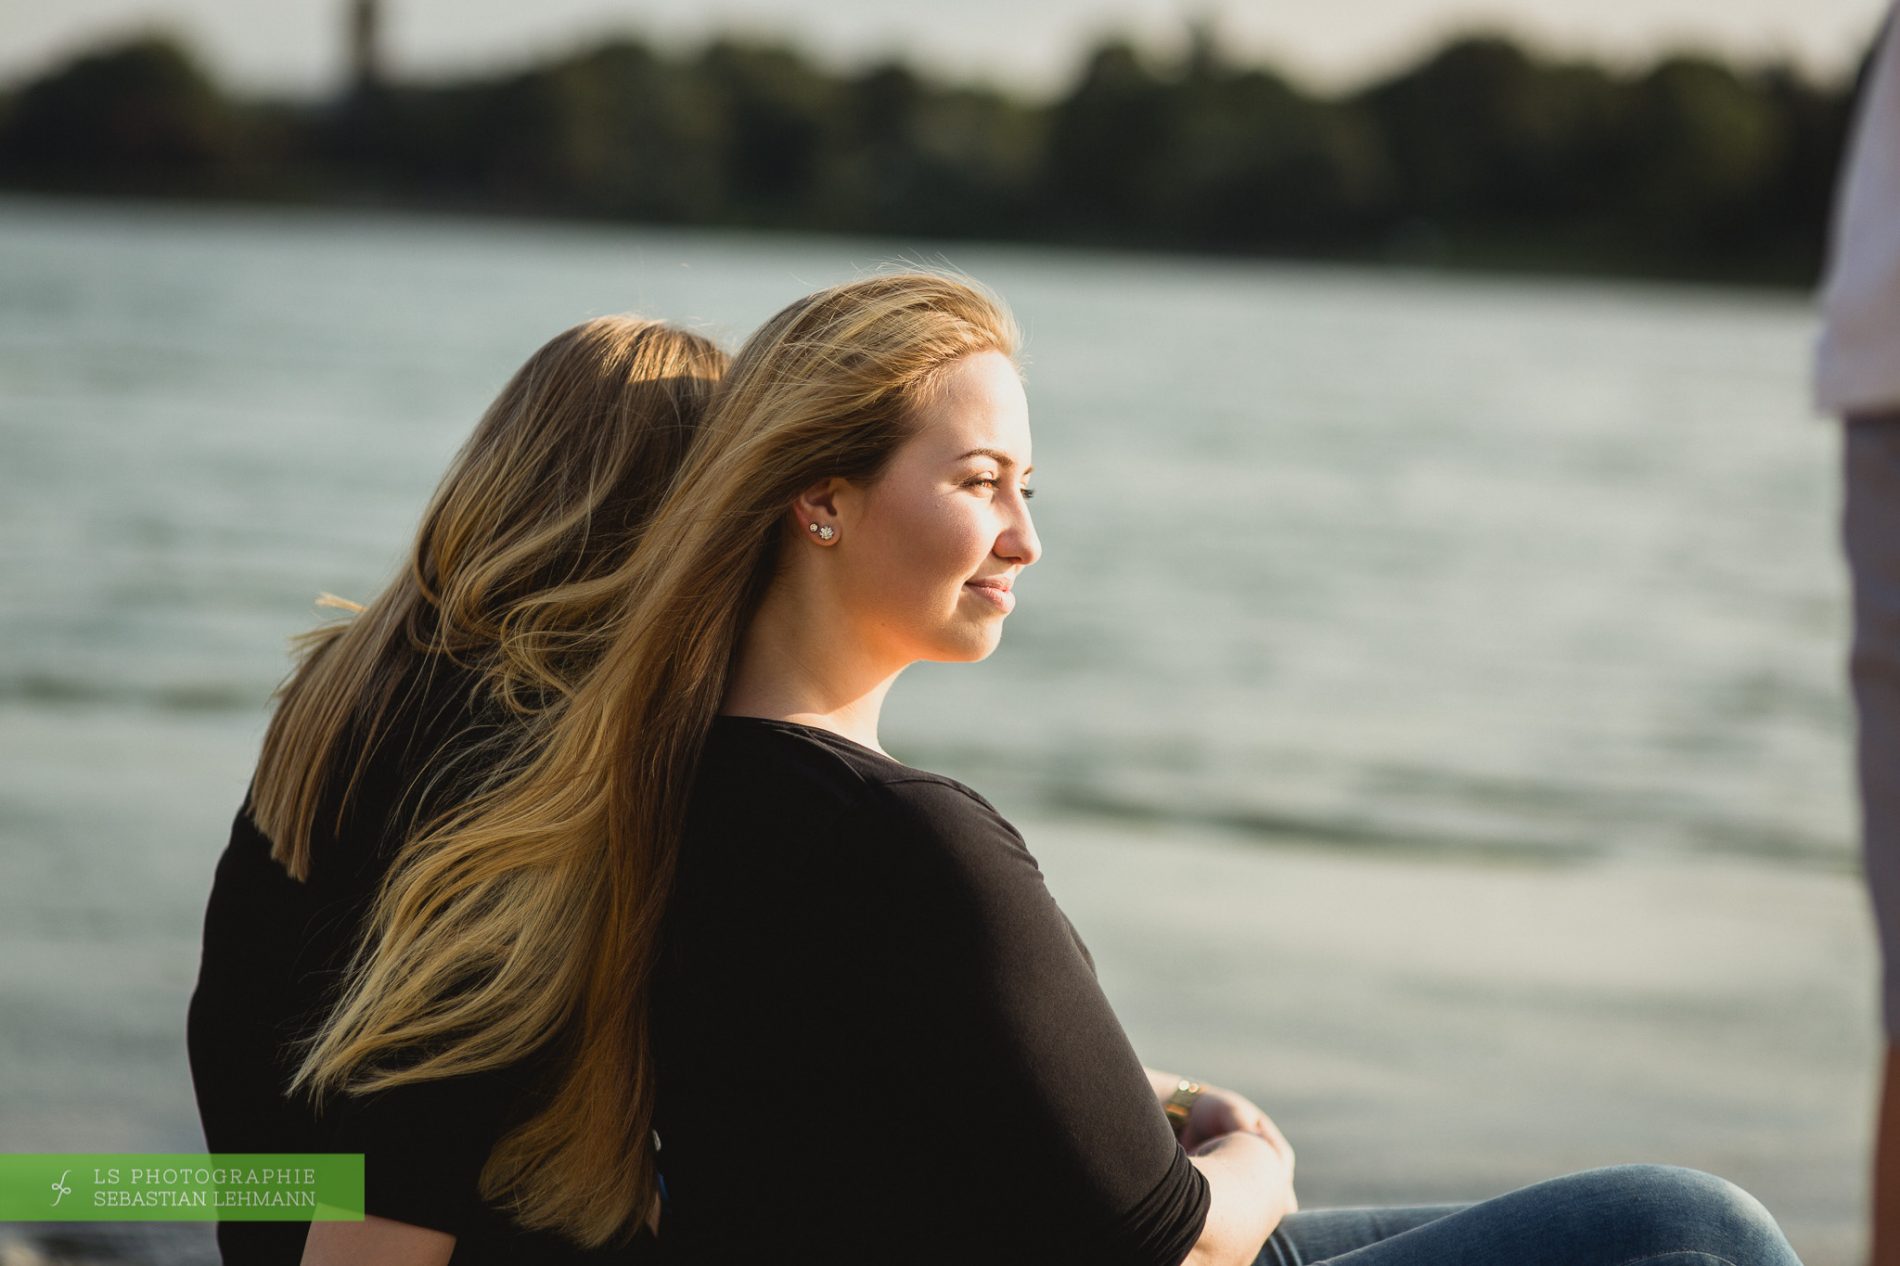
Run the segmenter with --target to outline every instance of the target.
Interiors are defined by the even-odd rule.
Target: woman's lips
[[[964,587],[977,593],[980,597],[993,604],[1006,613],[1014,610],[1015,600],[1013,593],[999,586],[965,582]]]

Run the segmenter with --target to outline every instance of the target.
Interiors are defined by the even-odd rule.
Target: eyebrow
[[[1013,460],[1007,455],[995,449],[980,447],[969,450],[953,460],[960,462],[969,458],[978,456],[990,458],[994,460],[1004,467],[1013,467]],[[1035,468],[1033,464],[1023,469],[1023,473],[1026,477],[1033,472]]]

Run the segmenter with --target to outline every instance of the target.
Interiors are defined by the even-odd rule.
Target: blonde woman
[[[1767,1213],[1736,1187],[1692,1170],[1640,1165],[1593,1170],[1469,1206],[1298,1211],[1290,1146],[1268,1117],[1242,1096],[1143,1068],[1096,981],[1089,952],[1055,903],[1021,834],[974,788],[895,759],[879,742],[880,706],[903,669],[919,660],[977,662],[994,650],[1041,547],[1030,517],[1031,438],[1012,322],[999,300],[960,278],[899,273],[848,283],[798,301],[769,321],[733,360],[696,447],[634,556],[614,638],[586,683],[557,705],[529,761],[467,802],[410,850],[377,904],[375,950],[301,1070],[312,1087],[347,1087],[417,1040],[438,1051],[436,1072],[480,1067],[488,1046],[563,1033],[542,1111],[497,1145],[486,1175],[528,1220],[591,1244],[626,1243],[662,1198],[657,1245],[667,1263],[1165,1263],[1542,1264],[1790,1266],[1794,1258]],[[1003,724],[1021,703],[973,681],[963,706]]]
[[[364,916],[391,861],[413,831],[463,794],[513,767],[550,706],[566,696],[598,655],[635,543],[693,439],[726,356],[705,338],[655,321],[612,316],[562,332],[532,355],[495,399],[436,492],[401,575],[353,618],[304,635],[302,663],[280,690],[257,770],[216,872],[188,1028],[190,1061],[207,1142],[214,1152],[364,1152],[369,1219],[362,1225],[317,1224],[312,1241],[343,1234],[346,1245],[459,1262],[625,1260],[624,1253],[585,1253],[563,1238],[525,1230],[480,1198],[478,1176],[496,1137],[532,1105],[536,1082],[529,1044],[488,1043],[451,1078],[424,1077],[426,1045],[391,1054],[411,1077],[374,1095],[338,1096],[323,1114],[290,1088],[301,1062],[301,1046],[350,971]],[[219,1226],[220,1247],[228,1263],[296,1263],[305,1255],[305,1225],[232,1221]]]

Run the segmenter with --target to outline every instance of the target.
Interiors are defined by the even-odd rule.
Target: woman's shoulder
[[[822,853],[859,871],[894,877],[893,869],[942,877],[946,867],[963,872],[1040,871],[1020,833],[986,796],[954,777],[904,764],[886,754],[819,727],[776,719],[722,714],[715,718],[699,788],[701,809],[730,848],[749,840],[779,849],[789,835],[804,841],[796,854]]]
[[[714,717],[702,766],[712,777],[739,777],[754,782],[773,768],[790,775],[792,782],[828,792],[840,810],[903,812],[920,806],[949,804],[1002,819],[992,802],[966,783],[947,775],[912,766],[828,729],[799,722],[747,715],[719,714]]]

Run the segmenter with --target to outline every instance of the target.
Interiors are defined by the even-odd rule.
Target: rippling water
[[[1796,858],[1843,858],[1849,830],[1842,664],[1844,577],[1833,546],[1835,428],[1810,417],[1803,393],[1809,312],[1800,298],[1633,285],[1451,279],[1346,270],[954,248],[942,257],[1001,288],[1026,325],[1044,560],[1025,575],[1003,647],[983,667],[919,665],[892,694],[885,743],[913,764],[953,766],[1018,802],[1230,823],[1251,831],[1443,847],[1744,850]],[[895,255],[890,245],[712,234],[12,202],[0,204],[0,523],[4,523],[0,706],[13,731],[85,716],[116,743],[163,736],[184,717],[249,734],[318,589],[365,597],[387,576],[448,457],[505,375],[548,332],[590,314],[629,309],[692,321],[732,344],[785,300]],[[51,771],[0,777],[14,824]],[[191,803],[240,781],[239,769],[158,791]],[[99,774],[78,754],[60,778]]]
[[[983,665],[919,665],[891,693],[882,738],[901,759],[965,777],[1011,812],[1216,824],[1258,838],[1517,855],[1740,851],[1840,869],[1851,865],[1842,571],[1834,545],[1836,429],[1811,417],[1803,394],[1810,312],[1798,295],[955,247],[934,255],[1000,288],[1025,324],[1043,560],[1023,576],[1002,648]],[[287,636],[312,622],[317,591],[365,598],[389,575],[445,462],[513,367],[549,333],[589,315],[625,309],[690,321],[732,344],[788,299],[898,255],[892,243],[274,211],[111,206],[0,201],[0,923],[2,1125],[9,1150],[201,1146],[175,1065],[142,1080],[123,1071],[177,1058],[205,883],[250,767]]]

